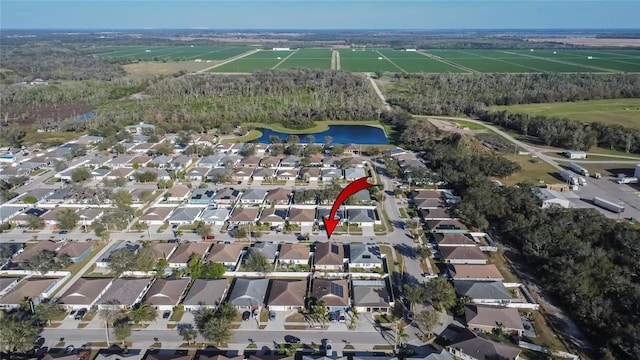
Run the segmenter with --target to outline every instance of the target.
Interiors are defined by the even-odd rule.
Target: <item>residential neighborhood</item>
[[[372,351],[382,349],[417,354],[419,359],[483,359],[498,356],[507,359],[521,359],[521,348],[496,341],[495,334],[516,339],[536,337],[531,315],[539,306],[523,284],[507,273],[491,235],[470,230],[450,209],[459,199],[453,191],[388,177],[381,157],[364,156],[358,146],[345,146],[342,153],[302,157],[274,152],[269,144],[221,143],[220,139],[191,135],[189,142],[211,148],[212,155],[186,154],[189,144],[178,143],[176,136],[157,137],[158,143],[147,143],[144,135],[152,125],[142,124],[125,129],[136,134],[105,151],[96,149],[101,137],[92,136],[93,143],[74,141],[41,153],[0,171],[0,177],[19,173],[29,178],[16,197],[0,207],[1,219],[11,227],[0,235],[4,259],[0,281],[0,307],[9,310],[28,304],[57,303],[68,313],[44,329],[43,336],[52,349],[58,342],[78,347],[61,355],[80,359],[82,346],[104,338],[111,331],[100,318],[109,312],[123,314],[134,331],[121,340],[132,342],[126,354],[103,349],[96,358],[191,359],[240,356],[254,344],[281,344],[290,348],[296,339],[316,343],[330,356],[332,349]],[[186,330],[195,328],[202,311],[233,312],[227,350],[216,353],[178,351]],[[442,283],[462,305],[460,314],[452,316],[436,303],[415,299],[408,294],[413,286],[428,291],[431,282]],[[353,180],[365,177],[376,186],[357,192],[338,207],[336,215],[341,220],[329,240],[323,225],[340,190]],[[406,173],[428,170],[413,152],[393,147],[380,155]],[[65,154],[81,146],[83,151],[69,161]],[[63,170],[52,165],[62,161],[68,162]],[[207,341],[194,333],[195,344]],[[154,152],[160,146],[171,151]],[[432,315],[433,321],[419,320]]]

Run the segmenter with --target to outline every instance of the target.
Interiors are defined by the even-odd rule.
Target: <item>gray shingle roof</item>
[[[236,306],[250,307],[251,306],[261,306],[264,302],[269,283],[269,279],[255,279],[237,278],[234,285],[231,293],[229,297],[229,301]]]
[[[217,306],[221,303],[227,287],[227,280],[225,279],[214,280],[208,279],[196,279],[193,283],[183,302],[184,305],[194,305]]]
[[[453,282],[455,290],[460,296],[467,296],[473,299],[488,299],[507,300],[512,299],[511,293],[509,291],[500,281],[460,281],[458,280]]]
[[[194,207],[178,207],[173,213],[167,220],[168,222],[177,221],[186,221],[193,222],[202,211],[202,208]]]
[[[390,306],[390,298],[385,281],[373,280],[353,280],[352,283],[354,305],[359,306],[387,307]]]
[[[350,263],[369,264],[376,264],[381,265],[382,263],[379,247],[377,245],[355,244],[350,244]]]

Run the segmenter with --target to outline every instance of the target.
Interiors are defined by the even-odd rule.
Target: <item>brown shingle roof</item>
[[[204,256],[208,249],[211,244],[205,243],[185,242],[180,245],[168,260],[169,263],[187,263],[191,256],[195,254],[202,256]]]
[[[113,280],[112,278],[80,278],[61,296],[58,302],[62,304],[79,305],[89,305],[93,303],[102,291],[110,285]]]
[[[0,298],[0,304],[19,304],[25,299],[33,299],[41,294],[50,286],[55,282],[61,280],[58,278],[32,278],[34,277],[24,279],[17,284],[13,289]]]
[[[155,253],[158,258],[162,258],[167,259],[167,258],[173,251],[176,246],[172,243],[161,243],[157,242],[151,244],[151,248]]]
[[[315,222],[315,214],[316,210],[313,208],[291,208],[289,214],[289,222]]]
[[[169,207],[153,207],[148,209],[140,219],[141,221],[165,220],[169,215],[175,208]]]
[[[153,284],[145,296],[144,300],[153,305],[176,305],[180,299],[190,281],[188,278],[183,278],[179,279],[157,279]]]
[[[236,208],[228,221],[232,222],[251,222],[255,221],[258,215],[259,209],[258,207],[249,207],[245,208]]]
[[[177,184],[170,189],[168,191],[169,196],[172,197],[185,197],[192,191],[186,186],[181,184]]]
[[[436,234],[432,234],[435,240],[439,246],[450,246],[469,245],[474,246],[477,244],[471,238],[464,234],[454,233],[438,233]]]
[[[480,265],[462,265],[456,264],[448,267],[450,273],[453,279],[457,280],[472,279],[503,279],[502,275],[496,266],[492,264]]]
[[[228,262],[235,262],[239,257],[244,247],[243,245],[234,243],[232,244],[214,244],[210,250],[209,254],[206,259],[206,261],[211,262],[217,262],[221,263]]]
[[[349,306],[349,293],[347,280],[343,279],[336,280],[318,279],[314,279],[312,286],[312,296],[316,299],[325,301],[327,306]]]
[[[432,230],[443,230],[450,229],[467,230],[467,227],[461,222],[457,220],[427,220],[426,222],[429,229]]]
[[[292,244],[286,243],[281,245],[279,255],[279,259],[284,260],[308,260],[310,255],[310,250],[309,246],[302,244]]]
[[[267,202],[277,202],[290,200],[289,199],[292,192],[291,189],[287,189],[280,187],[275,189],[270,190],[265,198]]]
[[[306,281],[272,280],[272,282],[268,305],[287,306],[304,306],[307,286]]]
[[[92,247],[91,243],[87,242],[67,242],[57,254],[57,256],[63,255],[65,254],[72,258],[78,257],[86,251]]]
[[[344,249],[342,244],[336,244],[332,242],[322,242],[324,243],[319,243],[315,246],[314,259],[314,265],[344,265]]]
[[[413,191],[411,195],[412,195],[413,199],[425,199],[429,198],[440,199],[442,196],[442,192],[433,190],[416,190],[414,191]]]
[[[14,263],[18,263],[27,262],[34,256],[38,253],[45,250],[50,251],[57,252],[62,248],[63,244],[54,242],[54,241],[47,240],[45,241],[39,241],[37,244],[27,245],[24,251],[14,257],[11,261]]]
[[[524,327],[517,309],[513,308],[495,306],[468,304],[465,307],[465,317],[469,328],[473,328],[476,325],[490,327],[497,327],[501,325],[507,330],[512,330],[523,331]]]

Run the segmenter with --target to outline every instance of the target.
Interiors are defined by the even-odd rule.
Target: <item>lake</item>
[[[299,134],[294,134],[299,137],[301,143],[307,143],[306,136],[311,135],[315,137],[314,143],[324,143],[326,136],[331,136],[333,144],[365,144],[378,145],[389,144],[389,141],[385,134],[383,129],[375,126],[359,125],[329,125],[329,129],[322,132]],[[286,140],[290,134],[271,130],[272,129],[259,128],[263,135],[257,140],[262,143],[270,143],[269,136],[278,136],[281,140]]]

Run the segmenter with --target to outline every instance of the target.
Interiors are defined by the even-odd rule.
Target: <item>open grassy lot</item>
[[[300,68],[329,69],[331,68],[331,62],[332,52],[329,48],[321,49],[309,48],[311,49],[298,49],[295,53],[286,55],[284,56],[291,55],[287,59],[276,67],[279,69]]]
[[[556,169],[547,163],[536,158],[533,158],[529,155],[503,154],[504,157],[521,165],[521,171],[505,178],[499,180],[506,185],[513,185],[521,182],[540,183],[556,183],[561,182],[552,174],[558,173]]]
[[[381,53],[379,53],[377,49],[370,49],[351,51],[355,49],[340,49],[340,64],[342,70],[357,72],[373,72],[377,71],[398,72],[402,72],[402,70],[385,59]]]
[[[640,128],[640,99],[615,99],[613,100],[599,100],[576,102],[530,104],[524,105],[498,106],[491,108],[494,110],[505,110],[515,113],[527,113],[533,115],[540,115],[552,117],[565,117],[586,122],[593,122],[598,121],[607,124],[613,124],[631,127]]]

